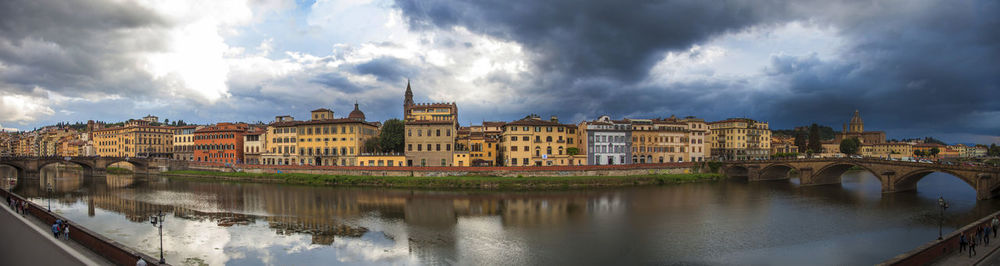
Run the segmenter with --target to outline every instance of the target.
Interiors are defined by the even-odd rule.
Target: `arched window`
[[[552,138],[551,136],[547,136],[546,138],[546,142],[552,142]]]
[[[551,155],[552,154],[552,150],[551,146],[549,147],[547,147],[546,154],[547,154]]]

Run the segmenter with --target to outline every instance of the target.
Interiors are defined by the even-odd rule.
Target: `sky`
[[[0,128],[27,130],[59,122],[120,121],[152,114],[166,119],[197,123],[272,121],[278,114],[307,119],[308,111],[323,107],[345,117],[357,102],[370,121],[401,117],[404,88],[409,80],[417,102],[457,102],[462,126],[486,121],[513,121],[529,114],[558,115],[561,122],[577,122],[607,115],[617,118],[639,118],[696,116],[711,121],[741,116],[769,122],[775,130],[816,123],[839,129],[859,109],[867,130],[885,130],[890,139],[931,136],[951,142],[1000,144],[1000,2],[967,0],[803,1],[762,0],[744,1],[444,0],[356,0],[342,1],[238,0],[8,0],[0,2]]]

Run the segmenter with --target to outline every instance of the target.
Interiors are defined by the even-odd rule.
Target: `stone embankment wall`
[[[945,256],[954,254],[959,249],[960,233],[975,235],[976,229],[980,226],[986,226],[990,225],[992,218],[1000,216],[1000,210],[980,219],[944,236],[942,240],[934,240],[906,253],[897,256],[878,265],[906,266],[915,265],[927,265]]]
[[[110,261],[118,265],[135,265],[137,260],[135,256],[139,255],[151,265],[156,265],[159,259],[139,252],[105,237],[59,215],[48,211],[44,208],[33,203],[29,202],[28,207],[28,213],[49,225],[53,224],[57,219],[70,222],[70,239],[77,242]],[[5,190],[0,190],[0,198],[6,199],[9,196],[24,202],[24,198]]]
[[[191,170],[220,171],[224,172],[241,171],[251,173],[300,173],[332,175],[371,176],[404,176],[427,177],[454,176],[493,176],[514,177],[521,176],[525,177],[534,176],[629,176],[661,174],[701,173],[704,168],[702,163],[680,163],[586,166],[538,166],[516,167],[390,167],[332,166],[285,166],[263,165],[240,165],[228,166],[216,163],[190,162],[185,169]],[[180,169],[170,168],[174,170]]]

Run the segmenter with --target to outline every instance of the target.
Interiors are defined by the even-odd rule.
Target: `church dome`
[[[359,108],[357,103],[355,103],[355,106],[353,111],[349,113],[348,118],[356,120],[363,121],[365,120],[365,116],[364,114]]]

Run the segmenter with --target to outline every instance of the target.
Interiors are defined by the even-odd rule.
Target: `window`
[[[446,136],[451,136],[450,129],[446,129]]]
[[[436,132],[436,136],[441,136],[441,132],[440,129],[437,129]]]
[[[451,146],[450,144],[446,144],[446,151],[450,151],[451,150]]]
[[[408,149],[407,147],[408,152],[409,151],[412,151],[413,150],[412,148],[412,144],[407,144]]]
[[[551,136],[547,136],[546,138],[546,142],[552,142],[552,138]]]
[[[407,129],[407,136],[412,136],[412,129]]]
[[[417,145],[417,151],[422,151],[422,145],[418,144]]]
[[[447,166],[446,159],[441,159],[441,166]]]
[[[441,151],[441,146],[440,144],[436,144],[436,151]]]

